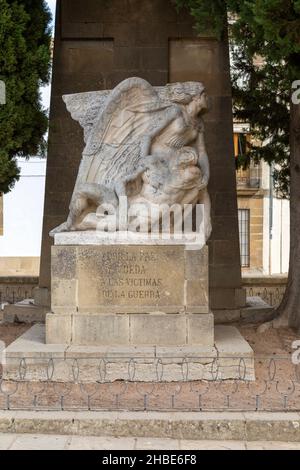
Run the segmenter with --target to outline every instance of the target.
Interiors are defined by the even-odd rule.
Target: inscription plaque
[[[54,313],[82,315],[91,314],[127,314],[158,313],[173,314],[196,313],[209,314],[208,297],[208,258],[207,247],[197,250],[188,251],[184,245],[128,245],[114,244],[112,245],[55,245],[52,250],[52,309]]]
[[[79,281],[78,290],[78,310],[100,311],[108,305],[110,313],[112,308],[118,313],[128,313],[140,311],[155,311],[162,307],[171,307],[179,312],[183,305],[184,289],[184,269],[179,269],[179,265],[184,266],[184,252],[183,247],[146,247],[113,247],[107,246],[100,249],[91,247],[79,249],[78,268]]]

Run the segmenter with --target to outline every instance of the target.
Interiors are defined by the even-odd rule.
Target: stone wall
[[[39,273],[40,261],[40,257],[15,256],[17,257],[0,257],[0,276],[5,276],[9,277],[16,276],[29,276],[38,277]]]
[[[213,234],[209,246],[211,308],[216,309],[237,309],[245,303],[245,296],[241,288],[241,276],[238,233],[236,189],[233,153],[233,133],[228,48],[226,42],[220,42],[209,36],[197,37],[192,19],[186,12],[177,13],[170,0],[112,0],[108,2],[96,0],[57,0],[57,9],[52,90],[51,102],[49,142],[40,280],[40,287],[50,287],[50,252],[51,240],[48,234],[51,229],[65,220],[72,191],[74,185],[83,148],[83,135],[79,125],[70,118],[61,97],[66,94],[113,88],[122,80],[132,76],[142,77],[155,86],[164,85],[169,81],[188,80],[203,81],[211,98],[211,110],[206,120],[206,140],[211,163],[211,179],[209,188],[212,200]]]
[[[260,277],[243,277],[243,286],[246,290],[247,294],[247,297],[260,297],[267,303],[271,306],[277,307],[281,302],[286,288],[287,280],[287,276],[264,276]]]
[[[37,287],[38,283],[38,277],[9,277],[0,277],[0,304],[6,302],[13,303],[25,300],[23,299],[33,298],[33,290]]]

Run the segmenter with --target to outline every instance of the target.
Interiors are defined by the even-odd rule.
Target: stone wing
[[[73,94],[63,95],[63,100],[72,118],[80,124],[84,131],[84,140],[87,145],[87,143],[97,120],[97,119],[102,112],[111,93],[111,90],[103,90],[99,91],[87,92]],[[161,86],[159,87],[154,87],[154,89],[157,93],[161,101],[167,101],[166,96],[166,86]]]
[[[75,190],[78,184],[89,183],[98,183],[114,190],[116,182],[124,180],[134,173],[144,157],[149,155],[153,138],[176,116],[177,108],[170,103],[163,102],[153,87],[143,79],[137,78],[130,78],[119,84],[110,94],[90,133],[83,156]]]
[[[110,90],[105,90],[103,91],[99,91],[65,95],[62,98],[66,105],[67,109],[75,121],[79,122],[84,131],[84,142],[87,143],[93,128],[97,119],[99,115],[102,111],[106,103],[111,92]]]

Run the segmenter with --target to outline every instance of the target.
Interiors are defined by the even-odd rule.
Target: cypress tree
[[[0,80],[4,82],[6,87],[6,104],[0,105],[0,192],[5,193],[11,190],[15,182],[19,177],[19,171],[16,160],[17,156],[29,157],[38,153],[43,154],[45,149],[44,137],[48,125],[47,112],[42,107],[40,91],[40,86],[49,83],[50,63],[50,49],[51,33],[49,25],[52,16],[44,0],[0,0]]]

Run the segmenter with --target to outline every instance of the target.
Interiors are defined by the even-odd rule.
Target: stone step
[[[98,412],[90,411],[84,412],[68,411],[44,412],[32,411],[0,411],[0,433],[31,434],[44,434],[82,436],[98,436],[132,438],[151,438],[222,441],[246,441],[253,442],[257,441],[300,442],[300,414],[296,412],[185,412]]]
[[[238,322],[241,323],[263,323],[269,321],[273,318],[274,308],[269,305],[260,297],[254,296],[256,297],[247,297],[246,303],[246,307],[239,309],[230,310],[226,309],[222,310],[213,310],[215,320],[215,324],[234,323]]]
[[[36,324],[11,344],[7,347],[3,375],[5,379],[18,381],[20,376],[20,366],[26,366],[26,380],[33,381],[38,381],[43,379],[50,364],[53,368],[52,381],[57,382],[73,382],[72,368],[76,359],[78,363],[81,383],[96,383],[99,379],[99,369],[105,360],[105,372],[103,372],[103,381],[108,384],[118,380],[126,381],[134,376],[134,382],[181,382],[186,375],[186,380],[200,380],[204,379],[209,381],[233,379],[240,379],[248,381],[255,381],[253,350],[237,329],[232,326],[216,326],[214,347],[206,347],[202,348],[198,345],[166,346],[162,345],[152,346],[147,345],[143,346],[81,346],[62,344],[45,344],[45,325]]]

